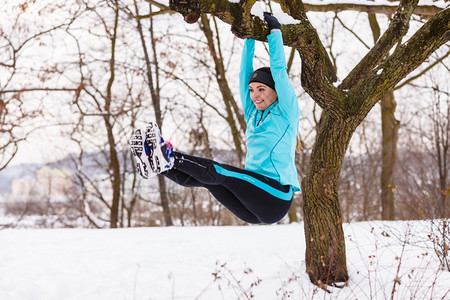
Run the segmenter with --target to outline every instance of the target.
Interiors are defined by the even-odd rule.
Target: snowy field
[[[331,288],[329,294],[311,284],[305,272],[303,224],[232,227],[194,227],[140,228],[109,230],[69,229],[0,229],[0,300],[39,299],[122,299],[339,299],[450,299],[450,272],[441,269],[432,244],[427,236],[431,231],[430,221],[419,222],[369,222],[344,224],[350,280],[345,288]]]

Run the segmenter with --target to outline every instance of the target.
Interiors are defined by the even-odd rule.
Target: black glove
[[[264,19],[267,23],[269,28],[269,30],[276,29],[282,30],[281,29],[281,25],[279,21],[278,21],[276,17],[272,16],[271,13],[267,12],[264,12],[263,15],[264,15]]]

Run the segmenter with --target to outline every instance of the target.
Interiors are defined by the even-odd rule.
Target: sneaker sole
[[[159,126],[155,123],[149,123],[146,129],[145,145],[149,148],[152,154],[149,159],[153,172],[156,172],[158,174],[171,168],[171,162],[167,159],[163,153],[161,148],[162,146],[163,140],[159,131]]]
[[[141,129],[137,129],[134,133],[130,142],[130,146],[132,154],[134,157],[136,163],[136,167],[139,174],[145,179],[158,175],[153,172],[152,162],[148,159],[148,155],[153,154],[153,150],[146,147],[142,132],[146,132]]]

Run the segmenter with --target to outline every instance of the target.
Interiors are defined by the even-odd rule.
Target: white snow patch
[[[10,229],[0,230],[0,299],[29,300],[114,299],[248,299],[252,294],[254,299],[390,299],[394,282],[398,278],[402,283],[395,288],[395,299],[443,299],[449,295],[450,272],[442,271],[428,238],[430,223],[425,222],[368,222],[344,224],[347,254],[347,263],[350,277],[348,288],[330,288],[330,295],[311,284],[305,270],[305,244],[302,224],[230,227],[171,227],[98,230],[92,229],[32,229],[28,230]],[[409,243],[402,242],[403,238],[409,239]]]

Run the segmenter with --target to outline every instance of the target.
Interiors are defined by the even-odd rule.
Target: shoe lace
[[[171,138],[170,140],[165,142],[165,143],[168,147],[170,150],[171,151],[173,151],[173,147],[171,142]]]
[[[170,158],[174,156],[173,149],[173,147],[171,143],[171,140],[165,142],[165,150],[166,148],[165,154],[168,160],[170,160]]]

